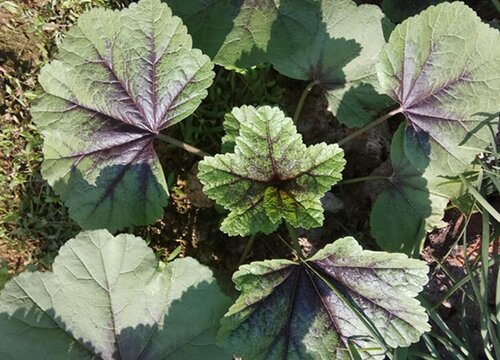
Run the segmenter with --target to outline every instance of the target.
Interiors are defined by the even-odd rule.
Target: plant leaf
[[[323,89],[331,110],[340,122],[352,127],[359,127],[369,122],[382,110],[394,103],[389,97],[380,93],[375,67],[382,47],[385,43],[384,35],[389,34],[394,26],[386,19],[378,6],[372,5],[357,6],[353,0],[323,0],[318,3],[320,7],[317,18],[306,18],[308,26],[313,32],[309,36],[304,35],[300,27],[278,28],[274,36],[282,40],[269,49],[271,62],[279,72],[291,78],[316,82]]]
[[[383,0],[381,6],[384,13],[395,23],[399,23],[409,17],[416,15],[430,6],[438,4],[443,2],[446,0]],[[452,2],[453,0],[449,1]]]
[[[450,176],[459,174],[469,169],[476,154],[486,147],[489,142],[487,126],[483,126],[486,122],[497,121],[500,92],[500,37],[498,31],[481,22],[480,18],[468,7],[460,2],[439,4],[430,8],[398,25],[391,35],[389,42],[384,48],[378,68],[379,80],[384,91],[399,103],[408,121],[405,144],[405,154],[414,165],[422,161],[416,157],[423,154],[440,170],[441,174]]]
[[[212,65],[208,57],[191,48],[191,39],[179,18],[172,16],[169,8],[158,0],[143,0],[120,12],[96,9],[82,15],[77,23],[68,33],[59,50],[59,58],[43,68],[39,80],[45,91],[33,107],[32,114],[45,139],[43,151],[45,158],[42,170],[43,175],[65,201],[73,218],[84,228],[106,228],[112,231],[133,225],[149,224],[161,215],[168,196],[164,175],[153,146],[154,139],[160,131],[184,119],[197,108],[213,78]]]
[[[392,347],[407,346],[417,341],[422,333],[429,330],[428,319],[424,309],[415,298],[427,281],[427,265],[420,260],[408,259],[406,255],[363,250],[353,238],[347,237],[328,245],[304,264],[285,260],[271,260],[244,265],[232,276],[237,288],[241,292],[240,296],[222,320],[219,337],[225,348],[239,356],[253,360],[294,359],[348,359],[348,341],[357,347],[364,358],[382,358],[380,351],[366,348],[381,348],[370,336],[369,332],[352,309],[353,304],[367,316],[378,329],[388,345]],[[337,293],[341,293],[352,303],[347,305]]]
[[[283,219],[295,227],[309,228],[321,226],[324,218],[320,198],[340,179],[345,163],[342,150],[336,144],[330,145],[323,143],[307,147],[303,143],[291,119],[286,117],[281,110],[267,106],[255,108],[248,105],[232,111],[233,116],[239,123],[239,135],[235,140],[234,153],[207,157],[199,163],[199,178],[204,186],[203,190],[211,198],[231,212],[221,225],[221,230],[230,235],[248,235],[261,231],[269,234],[277,228]]]
[[[227,308],[227,299],[220,291],[210,271],[192,258],[177,259],[160,270],[155,256],[142,239],[129,235],[113,236],[104,230],[82,232],[63,246],[55,260],[52,273],[23,273],[8,282],[0,296],[0,353],[3,359],[104,359],[230,359],[214,345],[218,321]]]
[[[173,10],[174,14],[182,18],[193,37],[195,46],[201,49],[212,58],[215,63],[228,67],[248,68],[267,61],[267,51],[280,41],[274,35],[278,28],[283,29],[292,28],[306,36],[311,32],[308,19],[317,18],[318,0],[242,0],[238,1],[218,0],[192,0],[188,2],[184,0],[165,0]]]
[[[381,248],[393,252],[403,252],[409,255],[418,255],[420,251],[427,232],[432,230],[441,223],[446,208],[450,198],[458,197],[465,190],[461,184],[439,175],[440,170],[428,164],[421,164],[414,166],[407,157],[404,151],[405,132],[406,124],[401,124],[393,138],[390,150],[393,173],[387,180],[387,189],[379,195],[372,209],[370,219],[372,234]],[[424,156],[419,158],[425,160]]]

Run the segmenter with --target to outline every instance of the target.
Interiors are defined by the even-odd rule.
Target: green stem
[[[355,131],[348,136],[344,138],[338,142],[338,145],[341,146],[345,144],[359,136],[372,128],[377,126],[393,116],[401,112],[403,108],[398,108],[384,115],[369,123],[363,127]]]
[[[200,157],[210,156],[211,155],[207,153],[198,148],[180,141],[171,137],[167,135],[161,134],[157,134],[156,137],[157,138],[163,141],[183,149]]]
[[[500,12],[500,1],[498,0],[492,0],[493,3],[497,11]]]
[[[243,264],[243,263],[246,259],[247,258],[249,253],[252,248],[256,238],[256,234],[252,234],[248,239],[245,248],[239,261],[239,263],[238,267]]]
[[[287,222],[285,220],[285,223],[292,245],[293,248],[299,258],[302,256],[302,250],[298,240],[298,237],[295,228]]]
[[[318,82],[317,80],[315,80],[310,83],[307,86],[303,91],[300,98],[295,111],[293,118],[293,123],[297,123],[299,117],[302,110],[302,108],[307,97],[312,88],[319,83]]]
[[[389,178],[386,176],[364,176],[366,177],[361,177],[350,179],[345,180],[340,182],[338,185],[344,185],[353,184],[361,182],[379,180],[386,180]]]

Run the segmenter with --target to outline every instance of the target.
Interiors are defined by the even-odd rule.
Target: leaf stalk
[[[256,238],[256,234],[252,234],[248,239],[244,250],[241,257],[239,261],[238,267],[242,265],[247,258],[249,253],[252,248]]]
[[[300,259],[302,256],[302,251],[295,228],[287,222],[285,220],[285,224],[291,241],[293,249],[297,254],[297,255]]]
[[[210,156],[211,155],[198,148],[178,140],[167,135],[161,134],[157,134],[156,137],[157,138],[165,142],[175,146],[183,149],[200,157]]]
[[[361,135],[372,128],[377,126],[393,116],[401,112],[402,112],[402,108],[400,107],[380,117],[364,126],[364,127],[360,128],[349,135],[338,142],[338,145],[341,146],[347,143]]]
[[[307,85],[307,86],[303,91],[300,98],[295,111],[293,118],[293,122],[296,124],[300,115],[301,112],[306,99],[309,93],[312,89],[313,87],[319,83],[316,79]]]
[[[382,180],[386,180],[389,178],[386,176],[363,176],[365,177],[361,177],[350,179],[344,180],[338,183],[338,185],[347,185],[352,184],[369,181]]]

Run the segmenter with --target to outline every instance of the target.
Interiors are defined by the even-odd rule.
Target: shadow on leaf
[[[10,299],[11,303],[6,305],[6,298],[9,298],[8,289],[4,290],[3,298],[0,304],[0,354],[4,360],[54,360],[87,359],[114,360],[157,359],[207,359],[211,360],[230,359],[229,355],[225,354],[215,346],[214,341],[219,321],[228,305],[227,301],[220,303],[205,302],[207,295],[214,294],[219,291],[217,284],[204,281],[190,287],[169,304],[164,314],[158,322],[136,324],[119,329],[114,328],[114,323],[106,324],[106,319],[94,324],[95,328],[109,335],[96,338],[97,331],[93,333],[93,327],[82,327],[78,320],[84,318],[84,313],[96,311],[87,303],[88,308],[81,308],[82,303],[63,303],[65,316],[51,307],[45,307],[45,301],[27,304],[28,299]],[[121,309],[109,309],[114,313],[109,315],[111,320]],[[163,309],[151,309],[151,313],[162,313]],[[145,297],[140,305],[149,306]],[[45,291],[38,287],[31,290],[34,292]],[[17,310],[11,312],[9,308],[17,305]]]

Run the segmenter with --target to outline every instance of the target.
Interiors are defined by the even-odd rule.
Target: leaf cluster
[[[143,0],[121,11],[94,9],[81,16],[59,47],[59,56],[44,68],[39,79],[44,91],[31,108],[34,120],[44,137],[43,176],[67,204],[71,215],[85,230],[61,248],[51,273],[24,273],[8,282],[0,297],[0,354],[13,359],[47,358],[56,359],[224,359],[240,355],[246,360],[273,359],[373,359],[391,355],[395,347],[408,347],[429,330],[428,315],[416,297],[428,280],[426,263],[408,256],[418,256],[426,233],[439,225],[449,200],[459,198],[468,190],[475,196],[464,175],[474,170],[477,155],[491,144],[489,125],[497,121],[500,90],[500,33],[482,22],[470,8],[459,2],[434,5],[394,26],[377,5],[357,5],[351,0],[176,1]],[[168,200],[168,187],[155,146],[161,140],[202,157],[198,177],[207,196],[228,211],[219,229],[231,236],[249,236],[249,247],[259,233],[271,234],[284,223],[289,231],[293,259],[274,259],[242,265],[232,278],[241,294],[230,308],[211,271],[190,257],[160,264],[142,239],[127,234],[111,235],[130,226],[150,224],[160,217]],[[339,239],[307,258],[303,255],[294,229],[310,229],[324,225],[322,198],[341,178],[346,163],[342,145],[399,113],[404,117],[392,139],[390,158],[393,174],[383,178],[386,187],[373,205],[370,221],[373,236],[384,252],[364,250],[352,236]],[[213,156],[168,134],[170,127],[190,117],[206,96],[214,78],[214,63],[238,71],[265,62],[284,76],[308,82],[292,119],[278,107],[240,105],[224,116],[223,153]],[[319,87],[339,123],[357,129],[337,144],[320,143],[306,146],[295,124],[307,96],[313,87]],[[383,10],[395,5],[384,0]],[[391,20],[401,21],[392,11]],[[478,198],[484,209],[490,205]]]

